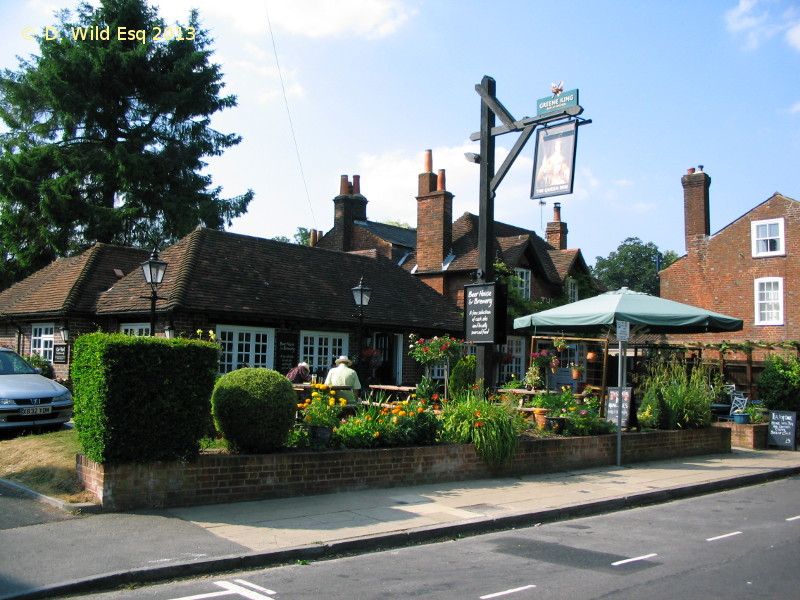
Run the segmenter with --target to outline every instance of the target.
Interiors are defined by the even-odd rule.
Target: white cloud
[[[800,102],[798,102],[788,109],[789,114],[793,114],[800,113]]]
[[[724,18],[728,32],[744,36],[745,49],[754,50],[765,41],[784,31],[787,43],[796,50],[800,50],[800,22],[798,22],[797,11],[791,7],[783,12],[779,17],[774,17],[763,5],[759,6],[759,0],[739,0],[738,5],[725,13]],[[778,6],[773,1],[772,6]]]
[[[796,50],[800,51],[800,22],[787,30],[786,35],[786,39],[790,46]]]

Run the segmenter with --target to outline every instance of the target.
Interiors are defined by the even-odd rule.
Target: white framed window
[[[308,363],[312,373],[326,374],[333,365],[334,360],[343,355],[348,355],[349,349],[349,337],[348,333],[313,331],[300,331],[301,347],[301,360]],[[356,357],[350,357],[352,361]]]
[[[512,375],[518,380],[523,380],[526,369],[525,352],[526,338],[519,336],[508,336],[506,344],[502,345],[500,351],[500,355],[502,358],[500,366],[500,382],[506,382],[512,379]]]
[[[515,268],[514,273],[518,279],[513,279],[514,285],[521,293],[525,300],[530,300],[531,296],[531,272],[529,269]]]
[[[47,360],[52,362],[53,358],[53,353],[54,335],[55,327],[53,323],[32,324],[31,339],[31,351]]]
[[[764,257],[785,255],[784,224],[784,218],[780,218],[771,220],[755,221],[751,222],[751,231],[752,257]]]
[[[150,335],[150,323],[124,323],[120,325],[120,332],[126,335],[139,336],[145,337]]]
[[[568,300],[570,303],[578,301],[579,297],[578,290],[578,284],[575,279],[570,277],[566,279],[565,283],[566,287],[566,293]]]
[[[219,373],[226,373],[245,367],[253,367],[274,368],[274,358],[275,331],[271,328],[261,328],[218,325],[216,329],[217,340],[221,347]]]
[[[754,287],[755,325],[783,325],[783,278],[773,278],[760,278],[755,280]]]

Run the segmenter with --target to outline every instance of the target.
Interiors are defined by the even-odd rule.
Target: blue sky
[[[550,94],[550,82],[563,81],[566,89],[579,89],[584,115],[593,122],[579,129],[574,194],[550,198],[544,207],[529,198],[534,146],[530,141],[497,191],[495,218],[543,233],[555,200],[562,204],[562,219],[569,224],[569,247],[580,247],[589,265],[613,251],[626,238],[634,235],[663,249],[684,253],[681,175],[701,163],[711,178],[711,229],[716,232],[776,192],[800,200],[800,4],[793,0],[621,1],[459,0],[164,0],[154,3],[168,22],[185,23],[193,5],[214,37],[215,60],[222,65],[228,92],[238,95],[239,105],[216,116],[214,127],[243,135],[243,143],[209,162],[208,170],[227,197],[252,188],[256,194],[247,215],[234,221],[230,231],[262,237],[292,236],[298,227],[330,230],[341,174],[359,174],[370,220],[401,220],[415,226],[417,181],[425,149],[433,149],[433,170],[446,169],[448,189],[455,194],[454,215],[478,211],[478,166],[467,162],[462,154],[480,150],[468,137],[479,128],[480,100],[474,88],[486,74],[497,80],[497,96],[515,118],[536,114],[536,100]],[[54,25],[53,8],[75,7],[73,0],[0,1],[1,67],[17,68],[15,56],[36,53],[36,43],[22,39],[22,28]],[[518,136],[514,133],[498,137],[498,165]]]

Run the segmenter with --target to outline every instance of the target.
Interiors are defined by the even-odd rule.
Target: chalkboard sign
[[[465,321],[466,341],[470,343],[506,343],[506,290],[502,284],[493,283],[465,285]]]
[[[276,370],[284,375],[298,364],[298,335],[294,333],[278,333],[276,336],[277,351],[276,356]]]
[[[606,419],[614,424],[618,424],[618,417],[620,405],[620,388],[608,388],[606,408]],[[622,399],[621,427],[629,427],[631,397],[632,387],[623,388]]]
[[[796,450],[796,425],[797,413],[786,411],[770,411],[770,419],[768,433],[768,445],[785,449]]]

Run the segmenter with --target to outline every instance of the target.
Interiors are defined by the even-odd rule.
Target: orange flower
[[[484,425],[484,422],[480,421],[476,421],[478,422],[475,422],[475,427],[478,428]]]

